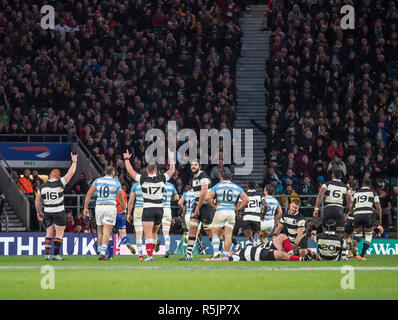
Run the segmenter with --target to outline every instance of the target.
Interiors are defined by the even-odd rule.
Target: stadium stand
[[[40,6],[47,1],[1,1],[0,9],[0,141],[21,141],[21,134],[48,134],[67,135],[67,140],[81,139],[101,166],[114,165],[121,183],[129,190],[132,180],[126,175],[120,152],[127,149],[134,154],[133,168],[138,171],[145,167],[145,131],[154,128],[165,129],[168,120],[176,120],[179,128],[233,128],[236,117],[236,64],[240,56],[242,34],[238,19],[247,4],[243,1],[220,0],[174,1],[69,1],[55,4],[56,30],[43,30],[40,26]],[[280,195],[308,195],[307,204],[312,205],[321,184],[328,179],[332,168],[342,168],[346,180],[357,180],[359,184],[365,176],[370,176],[376,189],[384,200],[383,212],[387,228],[396,222],[398,147],[398,68],[397,32],[398,12],[394,1],[360,1],[360,9],[356,11],[356,30],[342,30],[340,26],[340,6],[349,2],[309,1],[269,0],[266,5],[267,25],[271,30],[270,58],[266,63],[265,87],[268,92],[267,111],[267,127],[252,121],[266,136],[267,144],[255,148],[265,148],[266,169],[262,185],[273,183]],[[189,169],[179,165],[171,181],[181,190],[190,178]],[[87,187],[82,180],[71,187],[71,194],[83,194]],[[32,184],[35,191],[40,181],[36,179]],[[213,169],[214,184],[219,176]],[[206,169],[209,173],[216,165]]]
[[[391,204],[396,196],[392,190],[397,188],[398,158],[398,57],[397,43],[398,10],[394,1],[356,1],[356,25],[354,30],[342,30],[340,23],[340,8],[351,1],[271,1],[267,3],[267,25],[272,31],[270,46],[271,55],[266,64],[266,79],[264,84],[269,94],[268,104],[267,127],[252,122],[265,133],[268,142],[265,151],[267,167],[263,185],[270,183],[274,177],[281,194],[317,194],[322,182],[330,178],[331,168],[341,168],[346,180],[355,180],[360,184],[364,176],[370,176],[381,198],[386,227],[391,227],[397,216],[392,217]]]
[[[134,169],[139,170],[146,166],[144,152],[147,145],[144,140],[145,132],[152,128],[164,129],[168,120],[176,120],[179,128],[232,128],[235,118],[236,102],[235,71],[240,52],[240,31],[238,19],[245,6],[243,1],[228,1],[224,0],[187,2],[173,1],[69,1],[55,3],[55,30],[43,30],[40,25],[40,7],[47,1],[1,1],[0,8],[0,141],[22,141],[21,134],[48,134],[67,135],[69,141],[73,141],[75,135],[82,141],[102,166],[111,165],[116,167],[121,181],[128,189],[131,185],[131,179],[125,175],[125,170],[120,158],[122,150],[128,149],[134,156]],[[189,179],[189,171],[179,166],[173,178],[175,184],[180,178],[185,185]],[[82,193],[86,185],[75,185],[73,193]]]

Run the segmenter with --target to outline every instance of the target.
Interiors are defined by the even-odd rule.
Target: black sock
[[[232,242],[235,246],[236,244],[237,246],[238,242],[234,236],[232,236]]]
[[[60,248],[62,243],[62,239],[56,238],[54,240],[54,255],[59,255]]]
[[[368,249],[370,245],[370,243],[365,242],[363,245],[362,251],[360,255],[362,257],[364,257],[366,253],[366,252]]]

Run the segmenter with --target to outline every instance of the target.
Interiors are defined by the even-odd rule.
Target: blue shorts
[[[126,229],[126,219],[124,219],[124,216],[126,216],[122,213],[118,214],[117,213],[116,220],[116,226],[117,230]]]

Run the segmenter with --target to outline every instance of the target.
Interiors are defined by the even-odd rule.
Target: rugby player
[[[168,258],[170,254],[170,236],[169,234],[172,216],[171,209],[171,201],[176,201],[180,200],[175,187],[171,182],[166,182],[164,189],[163,204],[163,209],[164,211],[162,221],[162,232],[164,237],[165,245],[165,258]],[[158,239],[155,248],[155,252],[159,251],[160,241]]]
[[[257,235],[260,231],[261,217],[261,193],[256,190],[256,181],[248,181],[248,188],[246,193],[249,200],[248,204],[244,210],[243,219],[243,230],[246,240],[246,246],[252,244],[253,235]]]
[[[342,253],[346,248],[346,243],[345,239],[336,233],[336,221],[330,218],[325,224],[326,230],[325,232],[315,236],[315,241],[318,245],[318,254],[319,260],[336,261],[340,260],[344,257]]]
[[[98,232],[99,256],[99,260],[109,260],[109,258],[105,256],[107,250],[109,239],[112,233],[113,228],[116,223],[117,210],[116,205],[116,196],[118,198],[122,211],[126,211],[126,203],[123,196],[121,183],[116,179],[114,179],[115,173],[115,168],[110,166],[105,168],[105,176],[96,179],[91,186],[87,193],[84,205],[84,209],[83,213],[86,218],[89,214],[88,205],[93,194],[96,193],[96,200],[95,215]]]
[[[349,193],[346,185],[340,180],[342,175],[342,171],[338,169],[332,169],[332,180],[322,185],[321,190],[320,190],[316,199],[315,208],[313,214],[314,217],[318,217],[319,213],[319,208],[322,202],[323,196],[326,195],[324,208],[322,218],[323,230],[326,231],[325,223],[330,219],[334,219],[336,222],[336,231],[340,236],[344,237],[344,227],[345,223],[344,214],[344,209],[343,205],[345,199],[346,207],[346,212],[350,212],[351,201],[351,197]]]
[[[356,240],[352,241],[351,236],[353,235],[354,229],[354,217],[353,212],[351,209],[345,216],[346,218],[344,232],[344,238],[346,242],[347,248],[347,249],[352,250],[351,251],[347,257],[349,258],[354,257],[356,257],[357,253],[356,246]],[[347,182],[348,193],[350,194],[351,198],[351,208],[353,204],[353,200],[352,196],[354,193],[358,188],[356,181],[351,180]]]
[[[214,208],[207,203],[205,199],[207,193],[211,185],[211,181],[207,174],[201,170],[200,164],[198,160],[191,161],[191,171],[193,174],[192,183],[193,191],[195,195],[195,202],[192,215],[191,213],[187,252],[186,255],[179,260],[186,261],[192,260],[192,254],[193,248],[196,242],[198,228],[200,221],[209,239],[212,239],[211,223],[212,223],[214,215]]]
[[[227,257],[215,258],[204,258],[200,260],[205,262],[212,261],[281,261],[307,261],[312,260],[313,254],[308,254],[304,257],[293,255],[293,251],[289,241],[286,235],[281,234],[271,240],[267,244],[263,244],[255,246],[249,245],[239,250],[231,252]]]
[[[133,185],[131,189],[130,194],[128,205],[128,210],[127,221],[131,223],[131,220],[133,220],[134,227],[136,235],[136,243],[138,251],[140,261],[144,260],[142,249],[142,237],[143,231],[142,222],[143,200],[143,196],[141,186],[138,182]],[[134,206],[133,218],[131,213]]]
[[[274,187],[271,185],[267,185],[264,189],[264,196],[262,199],[262,203],[264,207],[263,212],[261,219],[261,228],[262,240],[266,244],[268,236],[273,229],[277,226],[279,221],[282,216],[282,209],[278,200],[273,196],[274,192]]]
[[[222,170],[221,177],[221,181],[211,188],[208,192],[205,199],[207,203],[215,209],[215,213],[212,225],[212,235],[213,257],[215,258],[220,257],[219,249],[220,247],[220,239],[224,228],[224,249],[225,255],[229,254],[232,244],[232,234],[236,219],[236,215],[235,211],[239,211],[247,206],[249,202],[248,196],[241,187],[231,181],[232,180],[231,173]],[[213,198],[216,197],[217,204],[214,203]],[[239,198],[242,201],[236,206]]]
[[[183,210],[184,219],[187,231],[188,229],[189,231],[191,213],[192,213],[195,201],[195,196],[192,187],[191,188],[192,181],[190,181],[190,183],[186,185],[185,190],[185,191],[181,197],[178,202],[178,206]],[[188,244],[188,232],[184,232],[184,242]]]
[[[353,203],[354,211],[354,240],[358,243],[363,236],[363,233],[365,233],[365,241],[362,248],[361,254],[356,256],[360,260],[366,261],[365,255],[370,245],[372,239],[375,223],[377,227],[381,224],[382,218],[382,212],[378,195],[371,188],[371,180],[366,178],[362,182],[362,188],[354,192],[353,196],[354,205]],[[377,215],[376,221],[375,222],[373,211],[374,206],[375,207]]]
[[[285,226],[286,228],[287,235],[292,245],[294,252],[296,253],[298,252],[300,257],[305,257],[309,253],[308,248],[308,237],[305,231],[305,220],[303,216],[299,211],[300,207],[300,200],[294,199],[290,204],[288,211],[284,213],[280,219],[279,223],[275,229],[274,233],[274,237],[279,235],[282,231]]]
[[[37,212],[37,217],[40,222],[44,221],[44,225],[46,229],[45,246],[45,260],[51,260],[50,253],[52,244],[52,240],[55,232],[54,245],[54,253],[53,260],[64,260],[59,254],[66,225],[66,215],[64,205],[64,189],[73,176],[76,170],[78,155],[71,153],[72,164],[68,171],[64,177],[60,177],[60,169],[55,169],[51,170],[48,181],[44,183],[40,186],[35,199],[35,205]],[[43,199],[44,214],[41,209],[41,202]]]
[[[121,244],[125,244],[132,254],[135,254],[135,250],[133,246],[129,243],[129,239],[126,233],[126,211],[122,209],[122,208],[119,202],[118,198],[116,198],[117,215],[116,218],[116,228],[118,232],[119,236],[119,243]],[[127,203],[127,198],[126,193],[124,189],[121,189],[122,193],[125,203]],[[114,253],[109,250],[111,257]]]
[[[174,153],[169,152],[169,156],[170,168],[165,174],[158,175],[157,165],[153,164],[149,164],[143,174],[139,174],[131,167],[130,160],[131,155],[128,150],[123,155],[124,157],[126,169],[130,176],[136,181],[140,183],[143,195],[144,204],[143,207],[142,222],[145,239],[145,242],[147,257],[144,261],[153,261],[153,254],[156,236],[160,228],[163,216],[163,206],[164,188],[167,182],[174,173],[175,169],[175,157]]]

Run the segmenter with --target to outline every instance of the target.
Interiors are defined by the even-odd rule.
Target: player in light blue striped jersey
[[[179,201],[179,196],[174,185],[170,182],[166,182],[163,192],[163,207],[164,211],[162,221],[162,231],[164,238],[166,249],[165,258],[168,258],[170,254],[170,237],[169,232],[171,224],[172,215],[171,210],[171,201]],[[159,249],[160,244],[160,240],[158,239],[154,250],[156,253]]]
[[[277,225],[282,215],[282,209],[279,202],[276,198],[272,196],[274,193],[274,187],[271,185],[267,185],[264,189],[264,196],[262,199],[262,203],[264,207],[261,222],[261,230],[263,244],[268,242],[267,238],[269,234]]]
[[[178,203],[178,206],[183,209],[184,219],[187,231],[188,229],[189,231],[190,223],[190,218],[194,207],[195,201],[195,195],[194,193],[191,185],[192,181],[190,183],[186,185],[185,190],[186,190],[181,197]],[[184,242],[184,243],[188,244],[188,232],[186,231],[183,236]]]
[[[143,196],[141,186],[139,181],[132,186],[128,203],[128,210],[127,221],[131,223],[132,219],[136,235],[136,243],[139,255],[139,259],[140,261],[144,260],[142,249],[142,244],[143,244],[142,240],[143,228],[142,224],[143,202]],[[134,206],[133,218],[131,213]]]
[[[235,211],[239,211],[247,206],[249,202],[248,196],[241,187],[231,181],[232,179],[231,174],[223,171],[221,181],[209,190],[206,196],[206,200],[212,207],[216,209],[213,221],[212,222],[212,235],[213,257],[219,257],[220,238],[222,235],[223,227],[224,229],[224,250],[226,255],[228,255],[232,245],[232,234],[235,223]],[[217,206],[213,200],[216,196]],[[238,203],[239,199],[243,200]]]
[[[113,227],[116,222],[116,216],[117,212],[116,203],[116,196],[117,196],[121,207],[123,211],[126,210],[126,204],[122,192],[122,187],[119,181],[113,178],[115,174],[115,169],[110,166],[105,168],[105,176],[95,180],[87,193],[84,206],[84,216],[87,217],[89,213],[88,205],[93,194],[96,193],[97,197],[95,211],[96,222],[98,229],[98,234],[99,254],[100,252],[99,260],[107,260],[109,259],[105,256],[110,236],[111,236]]]

